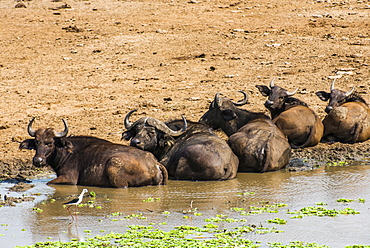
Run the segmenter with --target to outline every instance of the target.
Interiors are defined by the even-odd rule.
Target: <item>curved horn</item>
[[[129,130],[132,126],[133,125],[129,120],[130,117],[132,113],[137,111],[137,109],[133,110],[131,110],[126,116],[124,120],[124,124],[126,129]]]
[[[61,132],[55,132],[55,137],[61,138],[59,137],[65,137],[68,133],[69,129],[67,124],[65,120],[66,119],[62,119],[62,120],[64,124],[64,130]]]
[[[243,94],[244,95],[244,99],[241,100],[237,102],[231,102],[236,106],[241,106],[247,104],[248,100],[248,96],[247,93],[246,93],[243,91],[237,91]]]
[[[345,93],[345,95],[346,97],[350,95],[354,92],[355,87],[351,87],[353,88],[349,91]]]
[[[330,91],[333,91],[335,88],[334,84],[335,85],[336,78],[334,78],[333,82],[332,82],[330,87]]]
[[[298,90],[298,89],[297,87],[294,91],[290,92],[287,91],[286,94],[289,96],[291,96],[295,94]]]
[[[275,76],[270,82],[269,84],[270,88],[274,87],[274,82],[276,78]]]
[[[188,125],[187,126],[187,122],[184,116],[182,116],[182,121],[183,119],[184,124],[181,130],[177,131],[173,130],[166,125],[165,123],[154,118],[149,117],[147,120],[147,123],[152,126],[161,131],[169,135],[174,136],[179,136],[183,134],[186,130]]]
[[[221,106],[221,101],[219,97],[221,94],[222,96],[222,94],[218,92],[219,93],[216,93],[213,103],[213,107],[218,107]],[[215,105],[216,103],[216,106]]]
[[[28,130],[28,134],[32,137],[35,137],[35,132],[32,127],[32,125],[35,119],[35,117],[33,117],[30,121],[28,125],[27,132]]]

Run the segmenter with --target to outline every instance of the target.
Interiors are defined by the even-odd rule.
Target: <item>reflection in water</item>
[[[77,221],[70,223],[68,227],[68,238],[69,240],[84,241],[84,237],[79,233],[78,228],[78,221]]]
[[[185,225],[201,226],[206,224],[205,219],[214,217],[218,214],[224,214],[236,219],[246,219],[247,222],[217,223],[221,228],[229,228],[244,225],[260,225],[270,228],[274,227],[285,232],[261,235],[254,233],[246,234],[247,238],[267,244],[267,242],[281,242],[286,244],[290,241],[314,242],[335,247],[358,244],[370,244],[370,239],[368,235],[370,228],[369,220],[370,188],[370,166],[352,166],[348,167],[328,167],[306,172],[291,172],[279,171],[260,174],[256,173],[239,173],[237,179],[226,181],[203,181],[199,182],[179,181],[169,181],[168,185],[121,189],[87,187],[89,191],[95,191],[97,198],[84,197],[83,203],[89,203],[85,206],[79,208],[78,221],[71,222],[69,214],[62,204],[70,199],[72,195],[77,196],[85,186],[44,186],[44,190],[51,191],[51,199],[36,205],[42,212],[32,211],[28,208],[3,208],[6,214],[3,223],[10,223],[7,229],[11,231],[0,237],[0,242],[7,247],[30,244],[40,241],[45,241],[49,238],[54,241],[82,240],[90,236],[101,235],[111,232],[124,232],[128,225],[146,225],[152,224],[157,228],[170,231],[174,226]],[[343,215],[335,217],[321,217],[313,216],[300,219],[292,219],[287,210],[295,211],[307,206],[314,206],[318,202],[326,203],[325,207],[329,209],[343,209],[348,206],[361,212],[357,215]],[[249,206],[260,206],[262,202],[270,204],[281,203],[289,204],[286,208],[279,209],[279,213],[266,213],[251,215],[242,215],[238,212],[232,210],[232,208],[244,208],[249,212]],[[281,218],[287,220],[287,225],[276,225],[267,223],[268,219]],[[341,198],[354,199],[353,203],[341,203],[336,201]],[[195,209],[199,216],[186,212]],[[365,203],[358,203],[358,198],[365,198]],[[21,217],[15,220],[11,218],[15,214]],[[184,219],[185,213],[190,218]],[[16,243],[12,234],[17,237]],[[6,232],[0,229],[0,234]],[[27,229],[22,233],[21,228]],[[132,217],[135,213],[138,217]]]

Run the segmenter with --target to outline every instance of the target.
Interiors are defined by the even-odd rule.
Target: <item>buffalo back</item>
[[[278,170],[285,167],[288,163],[290,158],[291,148],[287,139],[283,133],[271,121],[265,120],[255,120],[245,125],[234,134],[230,136],[228,142],[231,148],[238,157],[239,159],[239,172],[262,172]]]

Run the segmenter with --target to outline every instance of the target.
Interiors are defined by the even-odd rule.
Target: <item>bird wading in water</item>
[[[88,190],[87,189],[83,189],[81,193],[78,197],[78,198],[73,199],[70,201],[63,204],[65,206],[72,217],[72,219],[74,219],[73,215],[70,211],[69,208],[73,206],[75,206],[76,208],[75,212],[76,218],[77,220],[77,206],[81,203],[83,198],[84,194],[88,192]]]

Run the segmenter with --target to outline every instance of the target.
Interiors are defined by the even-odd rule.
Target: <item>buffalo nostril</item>
[[[141,143],[139,139],[132,139],[130,143],[131,146],[135,146],[135,147],[139,145]]]
[[[274,104],[274,102],[269,100],[265,102],[266,107],[267,106],[270,106]]]
[[[328,113],[334,108],[332,106],[328,106],[325,108],[325,112]]]
[[[33,160],[33,164],[36,165],[41,165],[43,162],[43,158],[41,157],[34,157]]]

